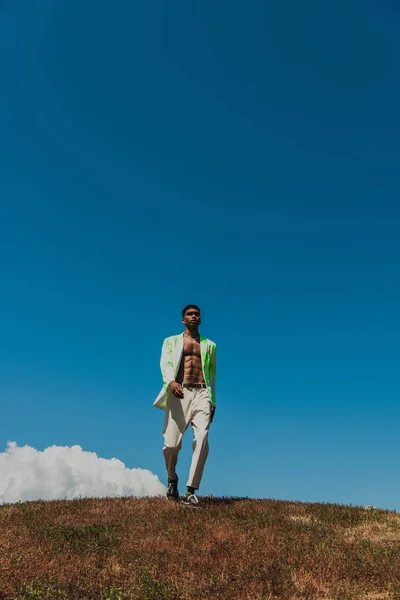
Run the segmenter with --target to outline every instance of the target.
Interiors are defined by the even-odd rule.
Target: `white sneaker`
[[[182,498],[182,503],[186,506],[193,508],[199,508],[199,501],[195,494],[189,494],[191,495],[187,495]]]

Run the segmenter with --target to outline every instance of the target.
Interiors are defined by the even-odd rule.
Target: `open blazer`
[[[168,388],[169,383],[174,380],[178,372],[183,352],[183,346],[184,342],[183,333],[178,335],[167,337],[163,342],[161,358],[160,364],[163,381],[163,387],[153,405],[159,409],[166,410],[168,406],[168,399],[172,393]],[[216,344],[212,341],[204,337],[200,336],[200,342],[202,366],[204,378],[209,394],[212,405],[216,407],[215,381],[216,379]]]

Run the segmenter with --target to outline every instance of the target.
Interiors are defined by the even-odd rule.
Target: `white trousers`
[[[163,431],[164,441],[163,453],[165,461],[168,478],[172,480],[177,478],[175,469],[178,459],[178,454],[182,446],[182,438],[187,428],[191,423],[194,436],[192,447],[193,453],[187,486],[199,489],[205,463],[209,452],[208,435],[212,406],[207,388],[189,388],[183,387],[184,398],[180,399],[171,394],[166,412]]]

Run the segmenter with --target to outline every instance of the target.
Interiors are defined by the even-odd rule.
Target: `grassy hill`
[[[203,499],[204,507],[198,511],[158,498],[83,499],[71,501],[34,502],[0,506],[0,599],[71,600],[75,599],[112,600],[290,600],[349,600],[353,599],[378,600],[400,599],[400,515],[394,512],[340,505],[211,497]]]

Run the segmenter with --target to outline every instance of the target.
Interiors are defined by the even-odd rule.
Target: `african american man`
[[[164,441],[163,453],[168,477],[168,486],[167,497],[179,501],[178,482],[176,468],[179,452],[182,446],[182,439],[187,427],[191,424],[194,436],[192,448],[193,452],[186,494],[182,499],[184,505],[195,508],[199,507],[199,501],[194,492],[199,488],[209,450],[208,437],[209,428],[214,416],[216,404],[215,386],[216,372],[216,343],[200,335],[198,329],[201,322],[200,309],[195,305],[187,305],[182,312],[182,322],[185,327],[184,333],[166,338],[163,343],[160,366],[164,385],[153,406],[166,411],[163,431]]]

